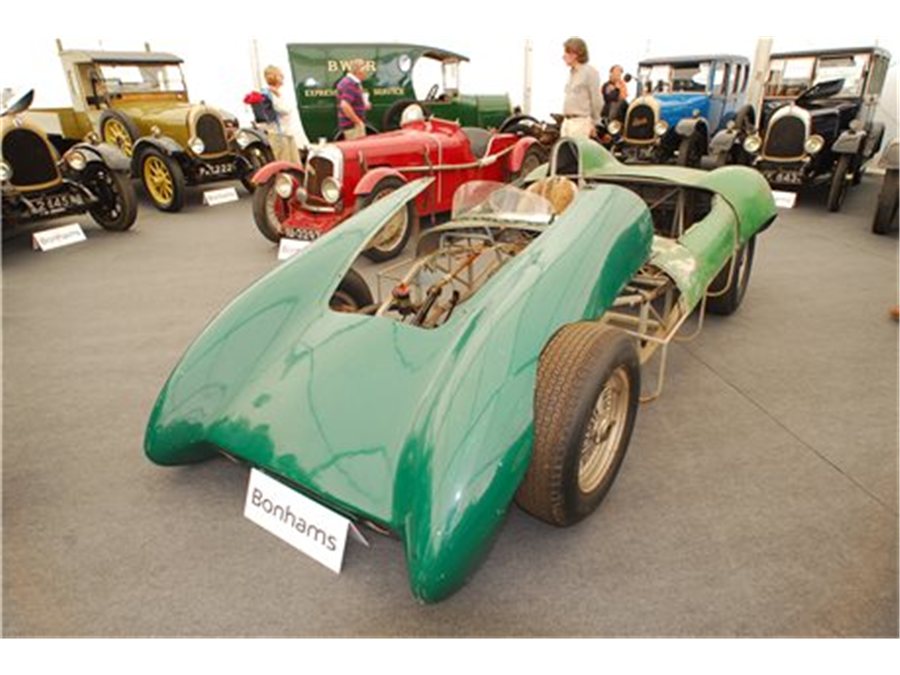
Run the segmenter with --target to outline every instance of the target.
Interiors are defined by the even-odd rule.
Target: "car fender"
[[[262,185],[275,175],[282,172],[298,172],[302,173],[306,170],[300,163],[282,160],[278,160],[269,163],[261,167],[253,176],[252,181],[255,185]]]
[[[686,118],[679,120],[675,127],[675,131],[677,135],[683,138],[689,137],[696,132],[702,133],[705,140],[708,136],[708,125],[706,120],[701,117],[695,117],[693,118]]]
[[[436,372],[415,416],[418,424],[400,462],[397,484],[416,487],[395,492],[395,518],[401,519],[411,588],[417,598],[427,602],[438,601],[458,588],[484,556],[530,464],[533,439],[534,393],[540,354],[556,332],[567,324],[600,317],[648,257],[653,225],[643,200],[624,187],[608,185],[581,193],[555,224],[492,278],[493,290],[475,298],[453,326],[453,339],[445,349],[440,370]]]
[[[855,132],[851,130],[848,130],[841,133],[841,134],[831,147],[832,152],[840,154],[859,154],[867,135],[864,131]]]
[[[140,176],[140,166],[139,166],[141,155],[147,150],[152,148],[157,150],[167,156],[178,156],[184,154],[184,149],[178,142],[167,136],[147,136],[139,139],[134,145],[131,160],[132,173],[136,176]]]
[[[533,137],[524,137],[519,139],[513,147],[511,154],[509,164],[510,170],[513,174],[519,171],[529,148],[538,143],[537,139]]]
[[[115,171],[129,171],[131,166],[130,159],[116,146],[106,143],[91,144],[89,143],[78,143],[69,150],[72,151],[77,150],[84,154],[88,162],[98,162],[106,164],[109,168]]]
[[[881,122],[872,122],[864,148],[864,157],[867,159],[873,157],[879,150],[883,141],[885,129],[885,125]]]
[[[401,173],[395,169],[388,167],[377,167],[367,172],[357,184],[354,190],[354,195],[357,196],[368,194],[374,189],[378,182],[387,177],[395,177],[405,183],[409,181]]]
[[[253,140],[240,150],[248,148],[255,144],[259,143],[266,147],[270,147],[270,143],[265,133],[264,133],[259,130],[251,128],[241,128],[236,132],[235,139],[238,134],[245,134],[250,136]]]
[[[716,133],[711,140],[709,146],[709,150],[710,154],[727,153],[734,145],[738,141],[739,131],[735,128],[733,129],[723,129]]]

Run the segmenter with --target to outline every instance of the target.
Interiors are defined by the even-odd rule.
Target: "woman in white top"
[[[282,71],[275,66],[270,65],[264,69],[264,76],[267,86],[265,93],[270,96],[277,118],[277,132],[292,138],[297,147],[304,147],[308,145],[308,140],[301,125],[296,108],[287,102],[281,90],[284,79]]]

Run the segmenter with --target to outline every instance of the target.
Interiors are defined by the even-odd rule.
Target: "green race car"
[[[708,172],[678,167],[624,166],[593,141],[562,140],[553,149],[550,163],[533,171],[520,186],[472,181],[456,191],[452,221],[426,231],[419,239],[415,257],[380,270],[376,294],[351,265],[395,212],[433,180],[423,177],[385,196],[255,283],[228,306],[188,349],[162,389],[146,429],[145,450],[152,462],[167,466],[201,461],[222,453],[263,471],[354,522],[394,534],[404,542],[411,590],[420,601],[435,602],[458,590],[486,552],[513,501],[538,518],[561,527],[574,524],[595,510],[613,483],[627,449],[640,402],[659,395],[667,346],[695,310],[727,314],[737,310],[747,289],[756,237],[777,215],[769,186],[757,172],[744,167],[727,167]],[[661,370],[655,391],[641,392],[641,369],[655,354]]]

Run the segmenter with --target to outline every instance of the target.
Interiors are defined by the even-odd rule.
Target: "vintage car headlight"
[[[68,153],[65,157],[68,164],[71,168],[77,171],[81,171],[86,167],[87,161],[83,153],[77,151],[73,151]]]
[[[276,178],[274,188],[278,196],[283,199],[289,199],[292,195],[294,191],[294,180],[289,174],[279,174]]]
[[[617,135],[621,132],[622,128],[622,123],[617,120],[613,120],[608,124],[607,129],[609,133],[613,135]]]
[[[321,186],[321,191],[323,199],[330,204],[336,203],[340,197],[340,186],[337,181],[332,177],[328,177],[323,180]]]
[[[804,148],[807,153],[811,155],[814,155],[821,151],[824,146],[824,139],[821,135],[814,134],[805,141]]]
[[[236,140],[240,148],[244,149],[250,145],[252,141],[251,135],[244,131],[239,131],[236,136]]]
[[[201,139],[197,137],[192,137],[188,143],[189,147],[193,153],[198,155],[203,153],[205,149],[205,145]]]
[[[4,182],[10,180],[13,174],[12,168],[5,160],[0,160],[0,181]]]
[[[669,126],[667,122],[663,120],[659,120],[654,126],[654,132],[657,136],[661,136],[665,135],[668,130]]]
[[[749,153],[753,154],[757,153],[760,149],[762,144],[762,140],[758,134],[754,134],[749,136],[744,140],[743,145],[744,150]]]

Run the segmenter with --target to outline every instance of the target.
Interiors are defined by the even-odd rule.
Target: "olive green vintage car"
[[[499,128],[512,112],[508,95],[465,95],[460,92],[459,79],[460,63],[470,61],[466,56],[442,49],[410,44],[323,43],[319,44],[288,44],[288,54],[301,119],[307,136],[313,141],[320,138],[335,139],[338,135],[336,104],[336,84],[345,75],[352,59],[363,58],[368,77],[362,82],[372,106],[366,115],[370,133],[399,129],[402,112],[412,103],[417,102],[435,117],[455,121],[466,127]],[[418,101],[413,84],[416,65],[422,58],[440,63],[442,74],[442,87],[433,82],[424,99]]]
[[[667,348],[692,316],[734,313],[747,291],[756,238],[777,216],[770,188],[759,173],[746,167],[726,167],[707,172],[680,167],[624,166],[593,141],[566,139],[555,145],[549,166],[538,167],[525,180],[527,187],[473,180],[456,190],[452,220],[422,233],[414,256],[381,270],[374,293],[352,264],[387,222],[434,179],[422,177],[381,198],[250,287],[211,322],[179,361],[158,397],[144,437],[147,456],[160,465],[179,465],[208,459],[222,453],[270,474],[340,514],[404,540],[411,591],[422,601],[437,601],[458,589],[485,555],[513,500],[532,515],[560,527],[575,524],[597,508],[611,487],[624,458],[640,402],[659,395]],[[642,388],[642,371],[656,354],[660,375]]]
[[[185,186],[240,179],[249,191],[254,190],[250,179],[257,168],[274,159],[265,134],[255,129],[238,129],[237,118],[203,103],[190,103],[181,67],[182,59],[173,54],[148,50],[143,52],[63,50],[59,52],[73,104],[72,108],[33,109],[28,116],[50,133],[72,140],[98,135],[103,141],[119,147],[131,160],[132,176],[140,178],[155,207],[165,211],[179,211],[185,202]]]

